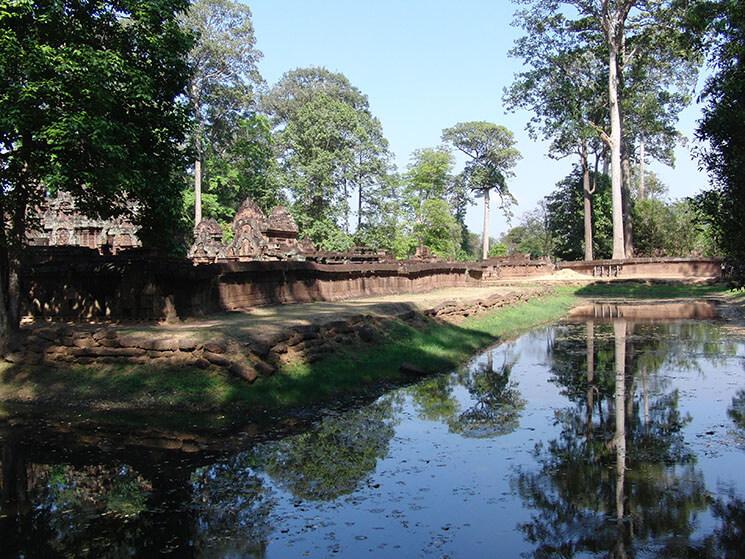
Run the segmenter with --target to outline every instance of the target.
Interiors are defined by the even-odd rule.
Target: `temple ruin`
[[[275,207],[268,217],[252,200],[246,199],[235,214],[231,228],[234,236],[229,244],[225,244],[222,239],[223,235],[222,228],[214,219],[203,220],[195,228],[194,234],[195,239],[187,255],[196,263],[206,263],[218,261],[287,260],[304,260],[307,256],[317,253],[316,249],[310,241],[298,239],[298,227],[287,209],[281,206]]]
[[[101,253],[116,253],[121,250],[142,246],[136,234],[136,226],[124,216],[107,220],[88,217],[78,211],[73,198],[69,193],[61,192],[55,196],[47,198],[46,203],[38,210],[39,228],[28,233],[28,245],[33,246],[78,246],[97,250]]]

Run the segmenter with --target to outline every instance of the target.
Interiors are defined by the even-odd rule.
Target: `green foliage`
[[[506,184],[506,179],[514,175],[512,170],[521,156],[516,147],[513,133],[504,126],[482,121],[459,123],[443,131],[442,138],[468,157],[461,178],[464,184],[473,191],[479,192],[496,190],[501,202],[502,209],[508,209],[515,201]]]
[[[382,401],[336,417],[326,417],[315,430],[289,437],[280,441],[262,446],[259,450],[259,460],[272,479],[288,490],[298,499],[332,501],[343,495],[351,493],[374,471],[379,459],[386,456],[394,431],[390,418],[390,401]]]
[[[333,221],[327,218],[319,219],[314,219],[305,214],[299,213],[295,213],[294,216],[299,228],[305,238],[311,239],[319,250],[325,251],[340,252],[348,251],[355,245],[352,236],[345,232]],[[293,213],[297,211],[297,207],[293,207]]]
[[[179,199],[184,161],[182,147],[187,127],[187,109],[178,99],[184,92],[189,72],[185,61],[192,39],[180,29],[176,18],[187,6],[186,0],[94,2],[96,3],[4,1],[0,5],[0,176],[0,220],[7,215],[15,216],[14,238],[19,244],[24,241],[26,208],[36,207],[48,191],[67,190],[73,195],[79,208],[88,215],[107,217],[130,213],[128,201],[139,204],[134,220],[141,226],[139,235],[146,244],[168,246],[178,242]]]
[[[556,190],[546,198],[546,217],[547,229],[553,241],[553,254],[556,258],[564,260],[582,260],[584,256],[584,233],[583,210],[584,198],[582,169],[575,167],[571,174],[557,184]],[[597,175],[596,191],[592,198],[593,226],[593,252],[596,259],[610,258],[612,251],[612,228],[610,184],[607,175]]]
[[[202,189],[202,216],[215,219],[223,226],[229,225],[241,203],[249,196],[265,213],[283,202],[280,190],[276,184],[276,166],[273,150],[273,141],[267,117],[261,115],[254,115],[241,120],[236,125],[233,139],[229,144],[222,146],[213,143],[205,149],[204,178]],[[184,209],[188,219],[192,219],[194,206],[194,190],[190,187],[184,191]]]
[[[452,209],[447,201],[454,183],[453,171],[454,159],[452,153],[444,147],[418,149],[413,152],[407,171],[403,178],[402,201],[399,220],[400,231],[396,254],[405,257],[411,256],[420,244],[426,246],[437,255],[448,255],[443,257],[454,258],[458,250],[453,244]],[[458,239],[458,246],[462,242]]]
[[[391,183],[388,171],[390,155],[380,122],[369,113],[367,98],[351,85],[345,76],[331,72],[323,68],[305,68],[287,72],[264,98],[263,105],[269,111],[276,130],[276,150],[279,160],[279,181],[288,189],[295,215],[298,220],[302,235],[319,244],[336,233],[326,232],[319,226],[307,229],[311,222],[321,222],[339,227],[349,235],[351,210],[349,200],[353,190],[358,194],[358,228],[371,228],[386,200],[390,195]]]
[[[507,245],[502,242],[498,242],[490,245],[488,255],[490,257],[496,257],[507,256],[509,253]]]
[[[745,204],[745,137],[742,130],[742,124],[745,120],[745,11],[742,1],[716,0],[694,4],[691,19],[694,30],[699,32],[701,44],[708,50],[715,73],[707,80],[702,96],[706,103],[697,133],[698,137],[708,143],[708,148],[701,152],[701,160],[713,182],[713,189],[700,195],[697,200],[697,205],[711,226],[718,245],[726,256],[739,284],[745,285],[745,222],[742,215]]]
[[[451,152],[445,147],[417,149],[412,155],[405,179],[406,183],[406,201],[411,207],[416,209],[422,205],[424,201],[434,198],[445,198],[451,189],[453,181],[452,171],[454,164],[454,158]]]
[[[507,246],[507,254],[529,254],[533,258],[552,256],[554,247],[552,234],[548,227],[548,219],[545,202],[541,202],[538,208],[530,212],[525,213],[521,218],[519,224],[509,229],[502,237],[500,242]]]
[[[715,248],[707,224],[703,223],[698,211],[691,201],[687,200],[668,202],[657,199],[638,200],[634,206],[633,220],[635,236],[635,248],[638,256],[687,256],[698,255],[711,256],[715,254]]]
[[[278,82],[262,99],[262,105],[264,110],[271,115],[275,126],[282,126],[293,120],[297,112],[301,109],[317,95],[323,95],[336,100],[356,110],[367,110],[369,105],[366,96],[350,83],[347,77],[340,73],[332,72],[322,67],[307,67],[294,69],[285,73]]]
[[[447,201],[440,199],[428,199],[421,206],[421,220],[414,225],[414,233],[421,242],[437,256],[444,259],[453,260],[457,259],[460,251],[461,239],[461,228],[454,217]]]

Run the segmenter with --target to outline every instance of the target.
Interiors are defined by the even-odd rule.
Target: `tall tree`
[[[0,262],[2,290],[0,303],[0,346],[7,341],[8,329],[18,324],[18,272],[27,230],[37,208],[49,191],[70,191],[82,213],[104,217],[131,213],[130,200],[139,203],[136,215],[130,215],[140,226],[139,234],[144,243],[167,243],[175,239],[174,226],[178,223],[180,187],[184,161],[182,151],[187,125],[187,108],[177,100],[184,94],[188,76],[186,57],[192,39],[178,26],[177,17],[188,6],[184,0],[140,1],[124,0],[81,3],[64,1],[49,3],[2,0],[0,6]]]
[[[604,59],[603,69],[607,90],[607,126],[596,130],[609,149],[613,199],[614,247],[613,258],[623,258],[631,255],[632,248],[630,240],[631,199],[628,184],[631,162],[635,155],[635,142],[643,141],[655,149],[669,144],[669,140],[678,138],[673,126],[680,110],[690,97],[690,90],[695,83],[691,51],[685,49],[681,39],[681,22],[685,11],[683,3],[671,0],[517,0],[530,7],[523,12],[538,23],[538,31],[550,35],[558,33],[566,39],[562,44],[583,46]]]
[[[576,166],[572,173],[556,185],[556,189],[545,199],[547,228],[552,239],[552,255],[563,260],[577,260],[582,258],[583,252],[584,227],[582,211],[584,200],[584,170]],[[610,185],[607,175],[600,174],[595,177],[594,172],[591,180],[596,186],[596,191],[593,196],[593,252],[597,258],[609,258],[612,253],[612,223]]]
[[[427,228],[421,225],[425,222],[425,205],[432,200],[445,201],[452,187],[454,179],[452,174],[454,163],[454,158],[451,152],[444,147],[416,149],[413,153],[404,180],[403,198],[404,208],[407,212],[406,218],[412,223],[418,246],[427,246],[432,249],[425,241],[425,235],[430,241],[438,235],[426,233]],[[448,241],[442,243],[449,246],[451,233],[448,226],[439,230],[447,231]],[[433,211],[439,211],[443,206],[430,204],[427,208]]]
[[[348,238],[351,229],[351,197],[354,192],[357,197],[357,228],[365,227],[367,220],[375,220],[374,212],[389,191],[390,152],[379,121],[370,112],[367,98],[341,74],[315,67],[295,69],[285,74],[263,99],[263,107],[270,114],[276,133],[276,147],[283,179],[288,189],[301,233],[322,244],[328,234],[336,238],[339,227]]]
[[[513,133],[504,126],[482,121],[472,121],[458,124],[443,131],[442,137],[444,141],[450,143],[468,157],[462,176],[463,183],[484,199],[484,220],[482,238],[482,258],[487,259],[489,252],[489,221],[490,191],[495,190],[499,197],[501,209],[506,212],[515,201],[506,184],[506,179],[514,174],[512,170],[521,156],[516,147]]]
[[[195,34],[197,38],[188,58],[193,70],[187,93],[196,122],[191,141],[195,152],[194,171],[194,197],[195,225],[202,220],[202,197],[203,163],[209,152],[214,153],[216,147],[229,145],[233,140],[242,120],[250,116],[255,109],[258,89],[264,84],[256,65],[263,54],[255,48],[255,36],[249,7],[233,0],[196,0],[181,20],[185,29]]]
[[[521,10],[516,13],[516,21],[524,30],[524,35],[519,38],[510,52],[511,56],[521,59],[527,69],[516,74],[513,84],[505,91],[504,100],[510,109],[527,108],[533,113],[527,124],[528,134],[534,139],[543,138],[551,141],[548,156],[558,159],[573,155],[578,156],[583,173],[584,199],[584,260],[593,260],[592,217],[592,196],[596,188],[591,182],[591,155],[595,154],[596,172],[598,158],[604,150],[598,131],[606,129],[607,113],[607,90],[604,86],[605,78],[601,44],[592,30],[577,29],[558,14],[552,18],[546,18],[543,12],[535,10]]]
[[[699,45],[708,52],[715,73],[707,80],[702,97],[707,102],[697,132],[698,138],[709,144],[701,150],[701,160],[712,180],[713,188],[698,197],[697,201],[712,226],[719,245],[727,257],[728,263],[735,274],[734,278],[740,286],[745,285],[745,223],[742,216],[745,205],[745,137],[742,130],[742,124],[745,120],[745,7],[741,0],[716,0],[697,3],[691,14],[690,22],[694,31],[698,32]]]

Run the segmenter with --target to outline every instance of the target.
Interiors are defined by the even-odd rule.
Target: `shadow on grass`
[[[574,304],[573,288],[559,288],[554,295],[468,318],[458,325],[426,319],[420,315],[420,328],[395,319],[379,322],[371,341],[338,346],[334,352],[316,362],[288,364],[281,372],[250,385],[219,369],[204,370],[190,367],[150,367],[143,365],[113,365],[60,367],[16,365],[0,369],[0,396],[4,401],[23,400],[85,408],[97,403],[112,403],[114,407],[138,409],[209,410],[251,417],[265,412],[278,413],[310,407],[334,405],[360,397],[375,397],[391,387],[410,383],[416,380],[399,372],[401,363],[408,362],[429,373],[445,372],[466,361],[481,349],[539,324],[560,318]]]
[[[401,363],[408,362],[428,373],[446,372],[465,362],[480,350],[543,323],[556,320],[565,314],[575,301],[572,288],[559,288],[555,294],[491,312],[472,316],[457,324],[429,320],[423,328],[416,328],[399,320],[386,322],[372,343],[339,348],[336,352],[314,363],[299,363],[286,367],[281,374],[259,381],[252,387],[250,396],[270,407],[289,407],[363,393],[374,387],[406,384],[416,380],[400,373]]]

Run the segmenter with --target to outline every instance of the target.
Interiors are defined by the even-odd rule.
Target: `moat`
[[[136,428],[82,428],[73,421],[39,421],[7,411],[0,418],[2,464],[1,557],[359,557],[745,557],[745,339],[717,318],[712,304],[691,305],[598,305],[585,307],[563,322],[537,329],[476,356],[466,367],[388,392],[373,401],[328,410],[319,417],[299,418],[272,432],[255,427],[203,444],[180,427],[163,436],[135,434]]]

